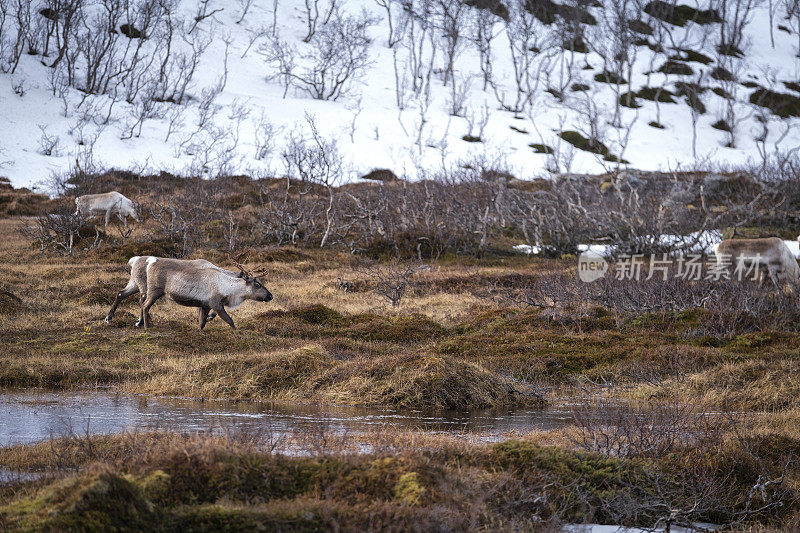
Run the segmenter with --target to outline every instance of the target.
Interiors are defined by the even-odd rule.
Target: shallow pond
[[[120,432],[138,430],[167,430],[179,432],[220,431],[242,431],[282,433],[323,429],[327,432],[356,434],[387,427],[422,430],[452,434],[471,433],[489,439],[511,432],[552,429],[571,424],[573,419],[570,407],[554,407],[541,410],[501,410],[427,413],[418,411],[322,405],[210,401],[176,398],[119,395],[101,391],[60,393],[40,391],[6,391],[0,392],[0,446],[29,443],[57,436]]]

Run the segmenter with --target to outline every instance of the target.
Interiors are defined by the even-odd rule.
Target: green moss
[[[162,470],[156,470],[140,477],[134,477],[126,478],[137,486],[144,496],[149,500],[153,502],[164,502],[170,500],[171,477]]]
[[[609,155],[609,150],[600,140],[590,140],[579,133],[575,131],[568,130],[559,133],[559,137],[576,147],[582,150],[602,155]]]
[[[112,474],[103,474],[95,476],[72,478],[56,482],[46,487],[33,496],[25,497],[1,508],[0,512],[12,529],[54,531],[134,531],[145,530],[155,522],[157,517],[153,506],[136,486],[122,477]]]
[[[535,153],[544,154],[553,154],[554,152],[553,148],[547,145],[543,144],[532,143],[528,145],[533,149]]]
[[[368,341],[382,341],[398,343],[426,342],[447,334],[447,329],[423,315],[400,316],[388,318],[363,314],[346,333],[349,336]]]
[[[331,323],[343,317],[342,314],[321,304],[314,305],[293,310],[290,314],[309,324],[322,324]]]
[[[394,498],[408,505],[414,506],[419,504],[426,491],[425,487],[422,484],[418,472],[408,472],[401,475],[393,489]]]
[[[285,503],[281,505],[271,505],[266,508],[212,504],[214,505],[184,506],[171,512],[168,521],[170,530],[214,533],[219,532],[270,531],[317,532],[326,529],[322,513],[313,505],[298,506]]]

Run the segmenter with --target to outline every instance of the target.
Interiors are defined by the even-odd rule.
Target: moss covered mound
[[[158,519],[153,505],[136,484],[116,474],[103,473],[98,475],[67,479],[53,483],[34,495],[22,498],[3,508],[4,521],[11,530],[44,531],[145,531]]]
[[[326,391],[326,395],[331,401],[348,404],[381,404],[413,409],[457,410],[472,408],[485,408],[508,405],[542,405],[542,400],[527,387],[474,364],[449,356],[412,355],[408,356],[388,356],[348,362],[337,366],[315,379],[311,386]]]

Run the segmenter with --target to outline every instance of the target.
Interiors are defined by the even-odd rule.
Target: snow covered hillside
[[[0,1],[0,176],[8,176],[15,186],[34,185],[75,165],[184,173],[274,175],[293,171],[282,156],[287,146],[299,147],[315,130],[328,151],[342,161],[343,179],[352,179],[380,167],[411,176],[477,156],[497,160],[521,178],[551,171],[599,171],[621,165],[651,170],[745,163],[800,146],[800,60],[798,54],[800,11],[796,1],[711,0],[698,10],[658,1],[640,4],[632,0],[572,1],[529,0],[525,5],[513,0],[408,0],[52,0],[27,2]]]

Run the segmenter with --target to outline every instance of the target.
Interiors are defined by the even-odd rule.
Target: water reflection
[[[423,430],[453,434],[472,433],[488,437],[515,431],[548,430],[571,424],[572,416],[569,408],[550,408],[543,410],[501,410],[427,413],[418,411],[355,407],[299,404],[294,405],[221,401],[203,401],[188,399],[117,395],[104,392],[58,393],[39,391],[0,391],[0,446],[28,443],[56,436],[92,433],[111,433],[134,430],[167,430],[181,432],[196,432],[211,429],[218,431],[270,431],[274,433],[311,430],[325,426],[326,431],[352,434],[387,427]]]

